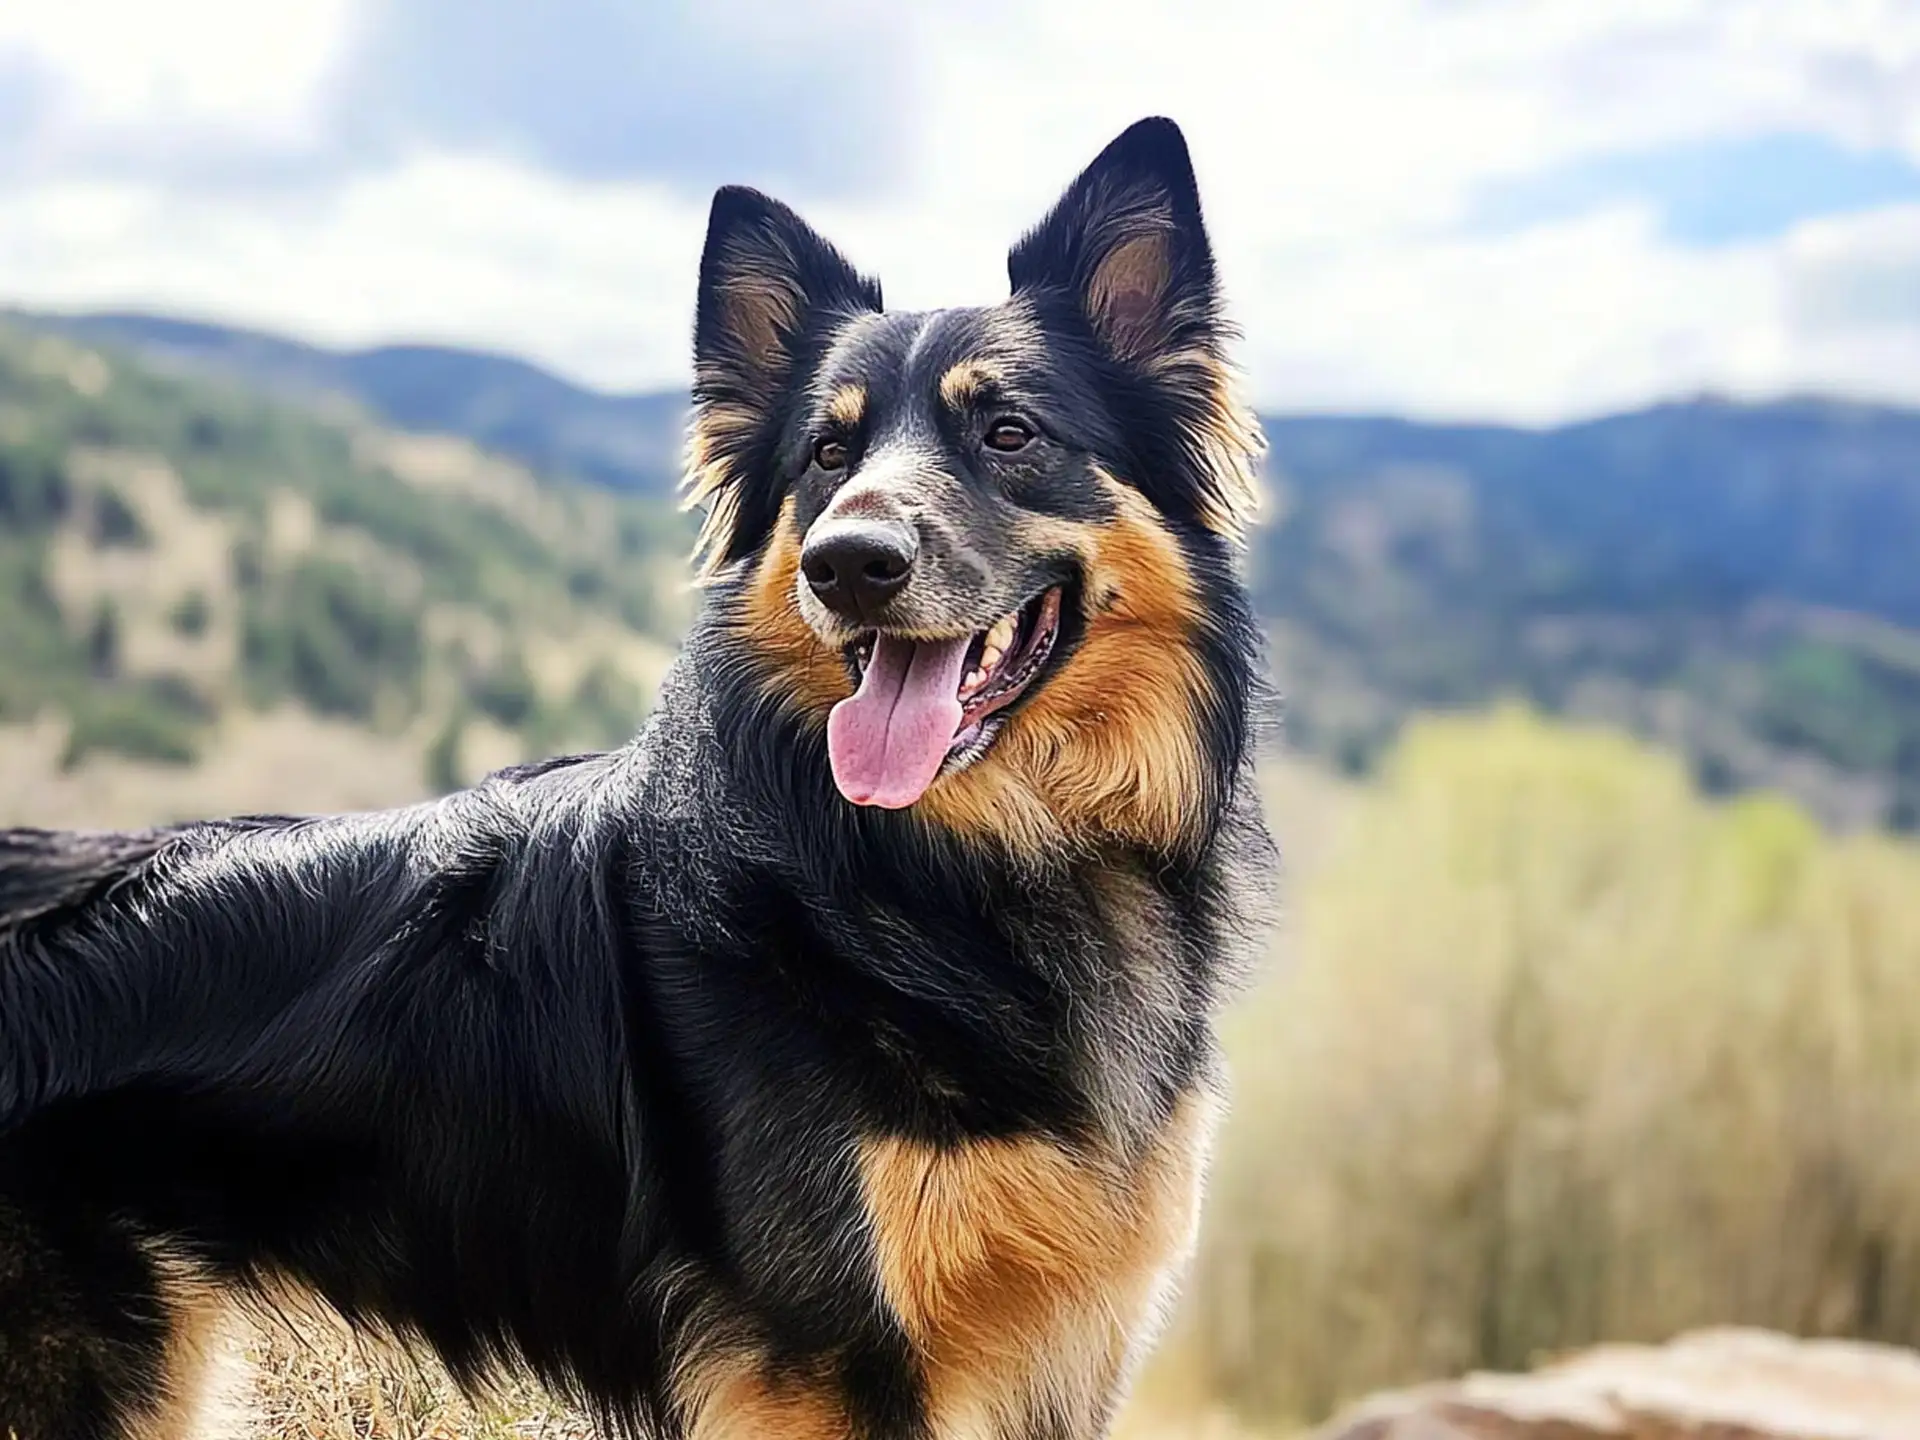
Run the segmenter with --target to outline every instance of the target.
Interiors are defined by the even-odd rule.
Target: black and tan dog
[[[706,604],[642,737],[622,751],[520,767],[430,805],[344,818],[232,820],[122,836],[0,831],[0,1428],[24,1440],[178,1436],[190,1431],[215,1307],[289,1289],[319,1296],[351,1321],[428,1344],[465,1382],[520,1365],[619,1428],[682,1437],[1091,1437],[1103,1432],[1189,1248],[1219,1084],[1211,1021],[1248,941],[1270,856],[1249,772],[1254,630],[1235,564],[1259,436],[1230,393],[1215,275],[1184,140],[1157,119],[1121,135],[1011,255],[1012,298],[991,309],[889,315],[877,290],[787,208],[746,189],[718,193],[699,279],[692,489],[705,505]]]

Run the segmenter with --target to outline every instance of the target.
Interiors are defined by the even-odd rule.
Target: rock
[[[1371,1397],[1322,1428],[1315,1440],[1913,1440],[1920,1435],[1920,1354],[1892,1347],[1845,1341],[1801,1341],[1764,1331],[1717,1328],[1688,1334],[1664,1346],[1606,1345],[1554,1363],[1528,1375],[1475,1374],[1461,1380]]]

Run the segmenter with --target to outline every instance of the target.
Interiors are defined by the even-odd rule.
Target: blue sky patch
[[[1853,150],[1811,133],[1777,133],[1600,156],[1482,187],[1469,208],[1467,226],[1478,233],[1505,233],[1531,225],[1573,218],[1614,204],[1639,202],[1653,207],[1664,234],[1681,244],[1710,246],[1768,239],[1807,219],[1920,200],[1920,165],[1894,152]]]

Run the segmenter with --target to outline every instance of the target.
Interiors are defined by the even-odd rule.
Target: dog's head
[[[1173,846],[1207,812],[1240,756],[1245,695],[1244,606],[1229,556],[1253,505],[1258,429],[1232,396],[1214,269],[1185,142],[1169,120],[1139,122],[1105,149],[1010,256],[1011,297],[993,308],[885,314],[878,288],[783,204],[734,187],[716,195],[700,274],[690,492],[708,511],[700,549],[739,642],[764,661],[764,684],[825,726],[834,780],[848,802],[917,811],[959,830],[994,832],[1024,846],[1089,833]]]

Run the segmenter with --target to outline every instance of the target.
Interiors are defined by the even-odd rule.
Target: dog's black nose
[[[912,530],[905,525],[865,518],[849,518],[814,527],[803,548],[800,566],[811,589],[823,604],[846,618],[863,620],[906,584],[917,554],[917,542]]]

